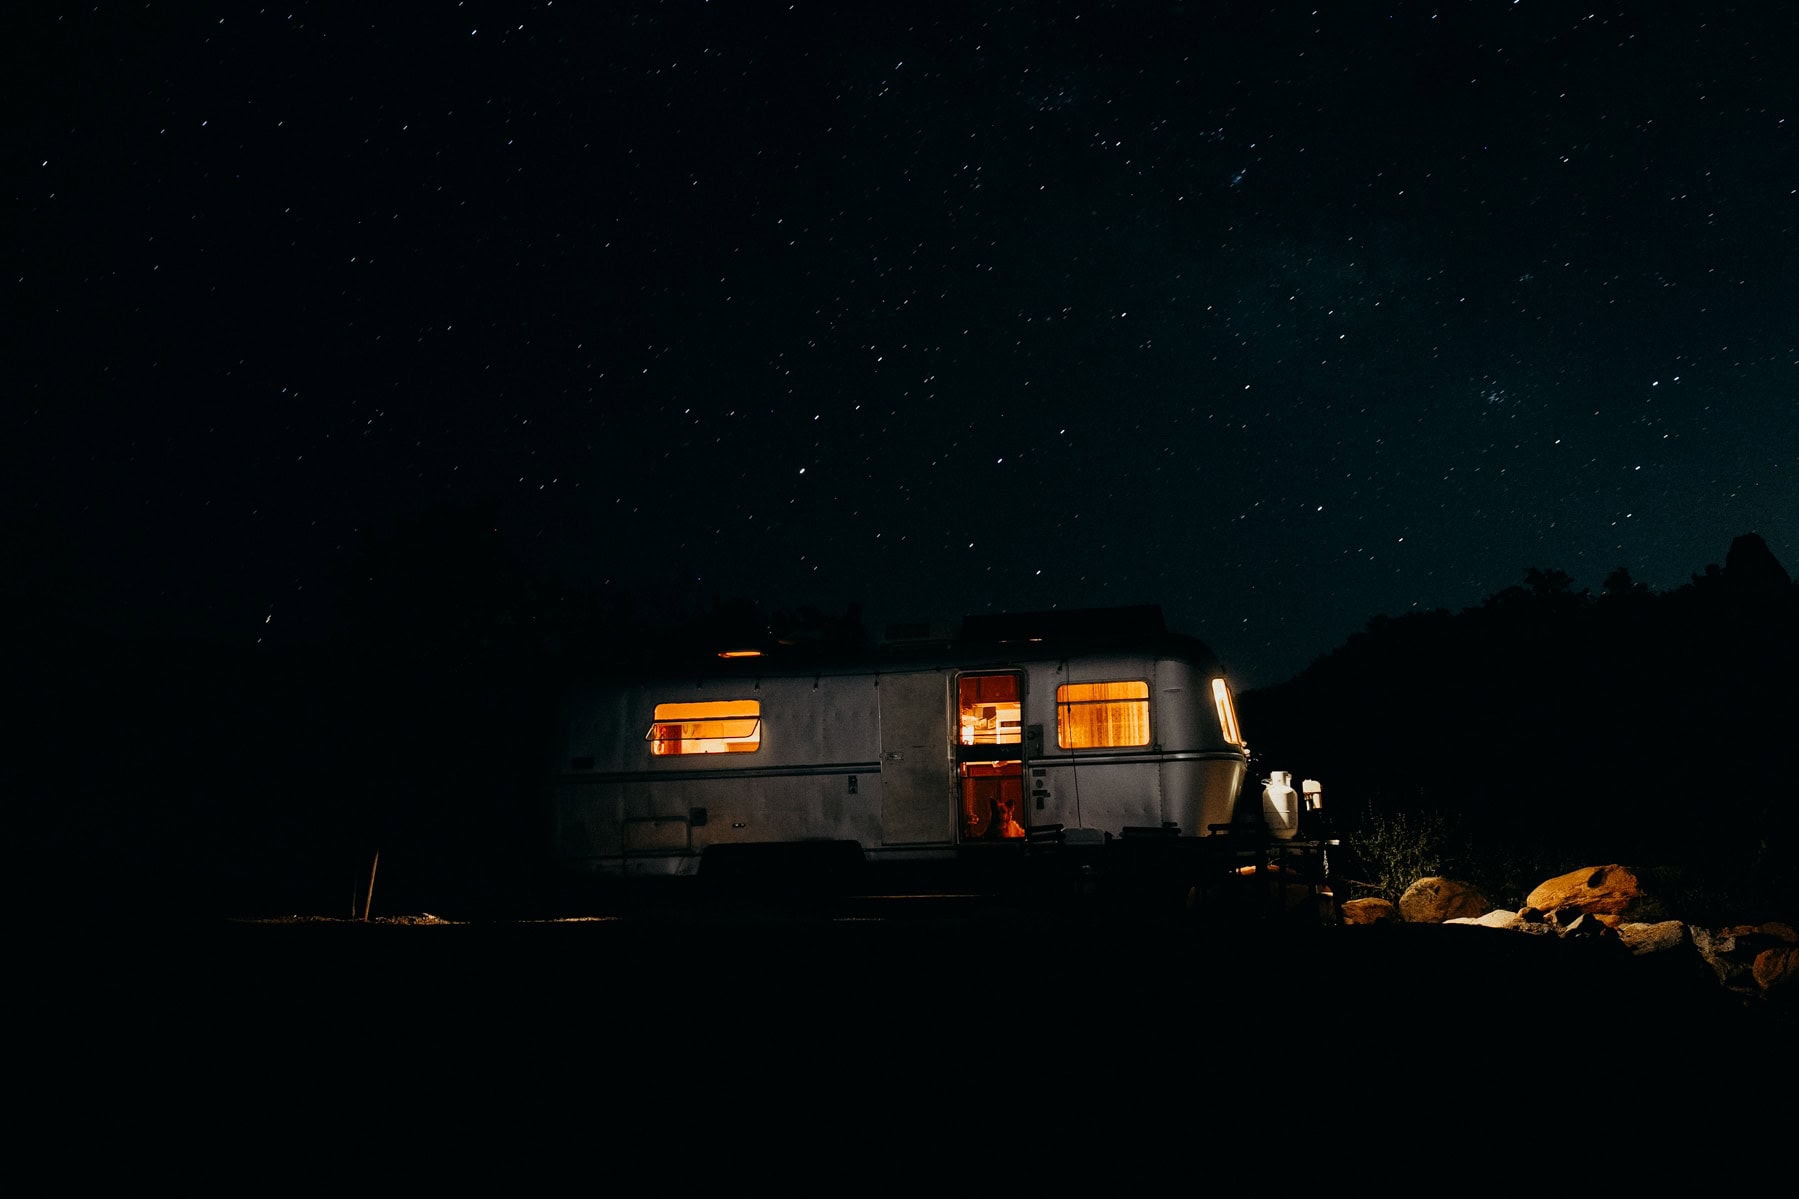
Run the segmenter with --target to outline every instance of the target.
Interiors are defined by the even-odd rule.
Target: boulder
[[[1646,994],[1657,994],[1697,1006],[1733,992],[1718,988],[1719,977],[1699,951],[1693,929],[1681,920],[1664,920],[1647,923],[1621,923],[1615,927],[1616,939],[1643,968],[1638,980]]]
[[[1614,928],[1623,923],[1640,923],[1660,920],[1665,915],[1658,900],[1645,893],[1638,875],[1624,866],[1613,864],[1576,870],[1540,883],[1526,898],[1526,907],[1537,910],[1553,921],[1570,922],[1579,915],[1587,914]]]
[[[1479,916],[1469,917],[1453,917],[1442,922],[1449,924],[1465,924],[1516,931],[1534,931],[1542,926],[1527,926],[1519,913],[1496,908]]]
[[[1592,913],[1581,912],[1568,915],[1567,909],[1553,914],[1550,924],[1563,939],[1573,939],[1605,937],[1617,938],[1615,928],[1601,917]]]
[[[1400,919],[1398,910],[1392,902],[1381,898],[1363,898],[1344,901],[1339,907],[1340,922],[1345,925],[1370,925],[1386,923],[1398,923]]]
[[[1455,917],[1443,922],[1447,924],[1470,925],[1513,931],[1539,936],[1552,935],[1558,931],[1552,926],[1540,920],[1527,919],[1525,913],[1496,908],[1478,917]]]
[[[1483,892],[1468,882],[1434,876],[1418,879],[1402,894],[1398,905],[1401,918],[1407,923],[1442,923],[1450,919],[1479,917],[1495,907]]]
[[[1767,999],[1793,996],[1793,977],[1799,973],[1799,932],[1786,922],[1765,922],[1710,929],[1694,926],[1691,931],[1695,945],[1720,982],[1730,990]]]
[[[1752,967],[1752,975],[1764,998],[1792,1001],[1799,993],[1799,989],[1793,985],[1794,978],[1799,976],[1799,946],[1787,945],[1763,950],[1756,955]]]
[[[1639,956],[1690,947],[1692,940],[1684,923],[1678,920],[1668,920],[1651,923],[1633,922],[1620,923],[1617,928],[1620,939],[1633,955]]]
[[[1695,945],[1704,961],[1712,969],[1720,983],[1732,991],[1751,992],[1756,989],[1753,973],[1753,955],[1746,946],[1739,946],[1736,930],[1732,928],[1710,929],[1695,925],[1689,928]]]

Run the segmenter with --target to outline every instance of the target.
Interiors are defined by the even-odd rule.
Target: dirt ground
[[[715,1139],[725,1131],[763,1128],[767,1146],[808,1145],[829,1122],[861,1139],[967,1121],[971,1104],[1078,1130],[1115,1116],[1177,1130],[1262,1111],[1289,1121],[1300,1098],[1313,1119],[1347,1127],[1404,1113],[1446,1133],[1600,1094],[1653,1105],[1657,1121],[1757,1092],[1777,1030],[1708,989],[1611,956],[1494,930],[1463,927],[1211,928],[978,904],[881,916],[760,908],[574,914],[554,919],[459,921],[422,913],[362,920],[308,915],[192,923],[131,919],[15,945],[23,1050],[16,1080],[50,1110],[91,1112],[98,1097],[179,1138],[243,1128],[284,1156],[366,1143],[441,1159],[470,1145],[529,1144],[556,1128],[600,1149],[623,1137]],[[1476,1105],[1455,1112],[1420,1097],[1448,1093]],[[1253,1119],[1238,1135],[1264,1135]]]

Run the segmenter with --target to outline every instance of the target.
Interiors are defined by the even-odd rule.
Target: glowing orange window
[[[959,738],[962,745],[1017,745],[1022,741],[1020,678],[1018,674],[994,674],[990,675],[963,675],[958,682]]]
[[[1225,679],[1221,677],[1214,677],[1211,682],[1214,702],[1223,736],[1228,741],[1239,746],[1244,745],[1234,706],[1233,699]]]
[[[717,701],[657,704],[654,710],[654,722],[646,736],[654,755],[713,754],[757,751],[760,744],[760,703],[754,700]]]
[[[1147,746],[1150,742],[1148,684],[1144,681],[1119,681],[1062,685],[1057,688],[1057,737],[1060,748],[1085,748]]]

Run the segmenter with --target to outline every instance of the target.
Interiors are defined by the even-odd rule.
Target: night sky
[[[1377,614],[1467,606],[1548,567],[1595,591],[1617,565],[1658,590],[1679,586],[1751,531],[1792,571],[1799,554],[1799,6],[1667,3],[1585,9],[1542,0],[1425,4],[443,4],[409,9],[295,2],[261,10],[241,5],[35,5],[7,39],[9,240],[5,500],[20,569],[75,618],[129,635],[288,646],[331,634],[357,556],[433,511],[476,511],[532,570],[663,611],[733,599],[835,612],[860,601],[870,626],[987,611],[1150,603],[1219,652],[1242,688],[1282,682]]]

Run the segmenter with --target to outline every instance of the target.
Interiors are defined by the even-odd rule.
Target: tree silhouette
[[[1799,716],[1788,681],[1799,664],[1799,592],[1760,537],[1738,537],[1723,568],[1712,566],[1680,588],[1659,595],[1634,582],[1625,566],[1610,572],[1601,598],[1578,590],[1560,570],[1530,568],[1523,581],[1466,610],[1372,619],[1364,630],[1289,682],[1243,696],[1244,724],[1261,761],[1323,779],[1336,815],[1352,824],[1357,814],[1405,812],[1447,815],[1470,839],[1531,846],[1577,867],[1598,860],[1676,861],[1729,875],[1766,877],[1796,851],[1790,807],[1773,798]]]

